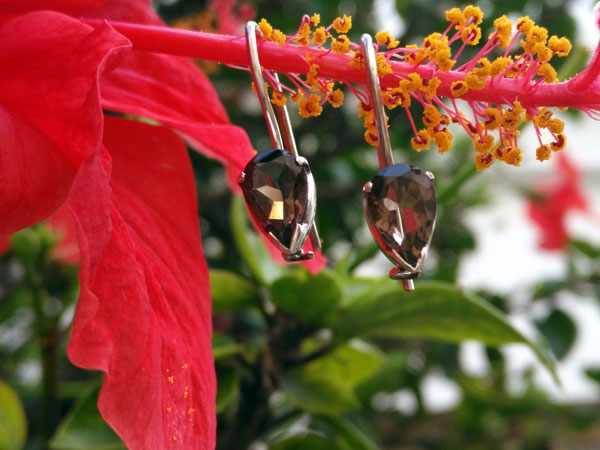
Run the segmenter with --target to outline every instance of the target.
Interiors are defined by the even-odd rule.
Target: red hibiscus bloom
[[[63,0],[53,2],[53,12],[35,10],[48,7],[45,1],[25,0],[0,4],[0,97],[0,128],[4,142],[0,157],[0,237],[47,218],[66,233],[70,250],[76,242],[78,251],[56,255],[66,261],[80,260],[81,292],[67,354],[80,367],[103,370],[106,374],[98,405],[102,415],[130,448],[213,448],[215,444],[215,401],[216,383],[211,352],[210,297],[207,266],[203,258],[196,207],[194,178],[181,136],[195,149],[225,163],[232,181],[254,153],[244,130],[231,124],[208,79],[186,58],[132,51],[130,42],[105,23],[93,27],[73,17],[97,18],[163,25],[146,0]],[[158,127],[102,115],[102,109],[152,118],[167,127]]]
[[[585,198],[579,187],[579,171],[563,152],[557,156],[557,174],[553,178],[552,182],[540,187],[539,192],[528,201],[528,214],[530,218],[537,226],[540,233],[540,239],[539,244],[540,248],[548,250],[560,250],[568,243],[568,235],[565,222],[567,214],[572,210],[587,210],[588,206]]]

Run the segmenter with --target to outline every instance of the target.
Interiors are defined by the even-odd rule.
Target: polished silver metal
[[[426,176],[431,180],[434,180],[435,179],[435,175],[431,172],[429,171],[425,171]]]
[[[380,169],[395,165],[393,157],[384,107],[380,93],[380,84],[377,69],[376,55],[372,38],[369,34],[363,34],[361,38],[362,49],[364,56],[370,97],[373,107],[378,139],[378,157]],[[401,281],[404,289],[411,293],[414,289],[413,279],[420,275],[420,263],[413,267],[395,250],[387,247],[378,242],[383,252],[397,266],[390,271],[390,278]],[[373,187],[373,182],[367,182],[363,187],[365,211],[369,202],[367,198],[371,194]],[[396,220],[399,234],[404,238],[406,234],[403,222],[403,212],[398,212],[399,216]],[[425,259],[429,242],[422,250],[421,262]],[[432,172],[424,172],[430,181],[435,178]],[[374,235],[378,241],[378,237]]]
[[[308,161],[304,157],[299,157],[289,116],[286,106],[275,105],[276,113],[273,107],[267,89],[263,75],[263,70],[260,65],[256,35],[261,32],[256,22],[250,20],[246,25],[246,41],[249,60],[249,66],[261,107],[266,120],[273,148],[284,150],[295,156],[298,164],[304,166],[310,172]],[[309,179],[309,191],[307,208],[312,212],[310,223],[311,228],[309,236],[315,252],[321,250],[321,241],[314,220],[314,211],[316,207],[316,189],[311,175]],[[311,252],[304,253],[302,249],[294,250],[299,244],[300,248],[304,243],[300,237],[294,236],[292,245],[287,249],[272,236],[284,254],[284,258],[289,261],[298,261],[312,258],[315,254]],[[278,83],[279,79],[275,72],[273,76],[276,82],[272,88],[282,93],[281,87]],[[281,131],[278,125],[277,116],[282,127]],[[241,173],[241,182],[245,173]]]
[[[376,57],[372,39],[369,34],[363,34],[361,39],[367,73],[368,82],[370,90],[370,96],[373,103],[375,119],[378,136],[378,154],[380,169],[394,164],[390,140],[388,135],[386,117],[383,102],[381,101],[379,77],[378,77]]]

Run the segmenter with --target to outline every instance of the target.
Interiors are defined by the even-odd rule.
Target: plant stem
[[[212,61],[239,66],[248,66],[248,60],[245,37],[232,36],[113,21],[105,21],[93,19],[82,19],[91,26],[102,26],[107,23],[130,40],[135,50],[167,54]],[[545,106],[556,107],[569,107],[579,109],[596,109],[600,103],[600,89],[593,89],[592,85],[600,73],[600,57],[597,52],[589,68],[570,81],[556,84],[543,84],[533,87],[520,79],[506,78],[496,80],[480,90],[471,90],[460,98],[469,101],[481,101],[499,104],[509,104],[518,99],[529,107]],[[261,66],[277,72],[306,74],[310,66],[306,58],[307,53],[311,55],[319,65],[319,76],[344,82],[367,84],[365,70],[349,67],[352,55],[343,55],[310,47],[287,44],[281,46],[274,42],[261,40],[258,45],[261,58]],[[405,77],[410,73],[416,72],[424,78],[430,79],[436,76],[442,81],[437,91],[438,95],[452,98],[451,85],[454,81],[464,80],[466,73],[459,71],[442,72],[431,66],[424,65],[416,66],[405,62],[391,61],[393,73],[382,78],[382,88],[396,87],[400,77]]]
[[[45,440],[48,441],[52,436],[57,426],[60,415],[60,410],[58,400],[58,379],[57,375],[58,363],[58,342],[59,338],[56,320],[47,316],[44,310],[44,303],[46,296],[46,290],[42,287],[44,283],[35,283],[31,287],[34,308],[36,319],[36,333],[39,340],[42,369],[43,424],[43,428]]]

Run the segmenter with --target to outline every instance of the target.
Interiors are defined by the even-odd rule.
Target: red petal
[[[573,209],[586,211],[588,207],[585,197],[579,187],[579,170],[562,152],[557,157],[557,167],[556,174],[552,176],[552,182],[539,188],[541,199],[530,200],[527,205],[529,218],[538,226],[540,237],[539,247],[550,250],[560,250],[568,243],[568,235],[565,223],[568,212]]]
[[[100,145],[102,121],[98,89],[98,76],[109,55],[117,56],[129,42],[106,25],[94,29],[64,15],[50,12],[40,12],[18,17],[0,26],[0,66],[2,70],[0,77],[0,134],[4,137],[0,158],[0,234],[10,233],[43,219],[52,213],[66,199],[72,182],[82,161]]]
[[[254,151],[244,130],[231,124],[224,109],[208,79],[195,65],[185,58],[139,52],[132,52],[120,67],[104,76],[102,82],[102,100],[105,108],[154,119],[181,132],[187,136],[190,144],[200,152],[225,164],[236,176],[229,177],[234,179],[254,155]],[[234,180],[230,185],[237,190],[237,184]]]
[[[207,269],[203,256],[196,209],[195,185],[190,163],[183,143],[168,129],[107,117],[105,128],[105,146],[111,151],[95,154],[86,161],[74,185],[69,203],[79,224],[81,256],[81,293],[68,352],[72,361],[81,367],[103,370],[106,374],[99,401],[100,412],[130,449],[213,449],[215,444],[215,397],[216,387],[211,350],[210,294]]]

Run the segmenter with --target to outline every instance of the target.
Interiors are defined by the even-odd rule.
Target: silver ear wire
[[[378,153],[380,169],[390,166],[394,164],[390,141],[388,132],[385,112],[383,104],[381,100],[379,79],[377,69],[376,57],[372,39],[369,34],[363,34],[361,38],[362,47],[364,55],[370,95],[374,110],[375,120],[378,136]]]
[[[310,219],[310,229],[309,234],[314,250],[318,252],[321,248],[320,238],[314,223],[315,196],[314,191],[314,182],[307,162],[298,160],[297,149],[289,116],[286,106],[276,105],[277,115],[275,113],[266,86],[259,60],[258,49],[256,35],[260,30],[256,22],[250,20],[246,25],[246,41],[249,60],[249,66],[259,100],[267,125],[271,139],[274,148],[290,154],[297,159],[297,164],[301,163],[307,172],[307,188],[308,198],[306,207],[311,211],[308,215]],[[284,253],[285,260],[296,261],[312,258],[313,252],[304,253],[301,248],[307,235],[303,233],[299,235],[295,232],[288,249],[273,233],[268,233],[280,247]],[[273,76],[275,80],[272,89],[282,92],[276,72]],[[277,116],[283,128],[283,134],[278,125]],[[289,248],[298,249],[293,251],[288,252]],[[240,178],[244,183],[244,177]]]

